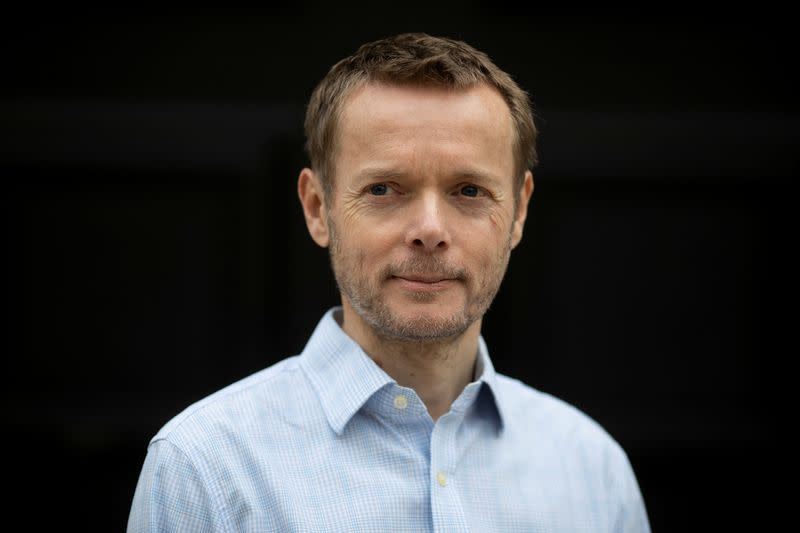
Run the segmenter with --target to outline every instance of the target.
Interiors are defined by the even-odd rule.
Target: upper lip
[[[393,276],[399,278],[411,281],[429,283],[433,283],[450,279],[452,279],[447,277],[440,274],[400,274]]]

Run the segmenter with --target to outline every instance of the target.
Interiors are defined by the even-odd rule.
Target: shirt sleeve
[[[633,469],[626,454],[621,451],[619,473],[622,479],[619,485],[621,501],[613,530],[614,533],[651,533],[649,521],[643,498]]]
[[[171,533],[186,532],[198,533],[223,531],[219,515],[215,510],[208,488],[197,469],[186,455],[177,447],[166,440],[160,439],[151,443],[136,487],[127,528],[127,533]]]

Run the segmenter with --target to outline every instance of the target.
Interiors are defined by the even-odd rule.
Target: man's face
[[[380,336],[403,340],[432,341],[459,335],[483,315],[499,289],[512,249],[520,239],[532,183],[528,173],[521,204],[515,213],[514,169],[512,121],[507,107],[499,93],[484,85],[462,90],[369,84],[353,93],[346,103],[340,120],[333,191],[325,217],[329,233],[331,262],[346,312],[369,325]]]

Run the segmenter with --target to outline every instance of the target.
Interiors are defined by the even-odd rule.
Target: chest
[[[220,487],[227,514],[238,530],[251,531],[275,529],[285,531],[496,531],[601,532],[608,529],[613,519],[613,499],[604,487],[600,467],[582,456],[548,443],[522,442],[512,434],[493,439],[464,435],[450,439],[409,437],[385,430],[378,432],[363,432],[356,436],[299,445],[293,450],[254,450],[255,464],[249,467],[248,483]],[[229,472],[228,479],[238,479],[239,475]]]

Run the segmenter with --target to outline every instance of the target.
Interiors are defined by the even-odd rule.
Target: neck
[[[449,411],[453,402],[467,385],[472,381],[478,348],[481,320],[476,320],[462,333],[453,337],[431,341],[410,341],[386,337],[378,333],[357,314],[344,298],[342,330],[358,343],[368,356],[401,386],[412,388],[425,404],[433,421]]]

